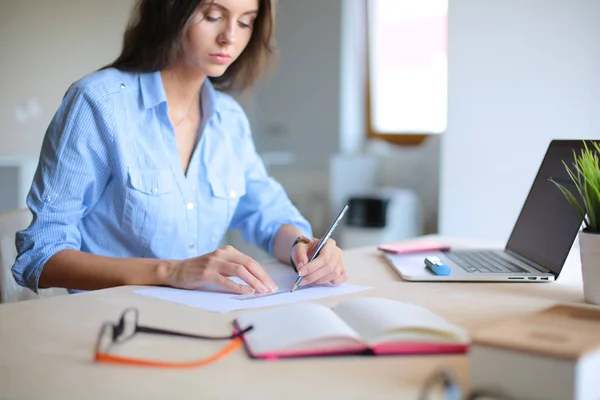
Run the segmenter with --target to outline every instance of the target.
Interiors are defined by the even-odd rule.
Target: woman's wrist
[[[155,268],[155,280],[157,283],[157,285],[164,286],[173,286],[174,278],[176,272],[181,261],[175,260],[159,260]]]
[[[295,239],[304,235],[305,233],[293,225],[283,224],[278,230],[275,236],[273,246],[273,255],[278,262],[286,264],[291,264],[290,259],[290,254],[292,250]]]

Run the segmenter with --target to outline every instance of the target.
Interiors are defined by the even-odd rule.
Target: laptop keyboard
[[[466,271],[472,273],[476,272],[489,273],[530,273],[530,272],[511,261],[500,256],[497,251],[470,251],[453,251],[444,253],[444,256],[452,261]]]

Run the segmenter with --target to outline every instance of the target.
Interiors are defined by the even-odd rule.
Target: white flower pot
[[[600,305],[600,234],[581,231],[579,235],[580,254],[581,258],[584,293],[585,301],[592,304]]]

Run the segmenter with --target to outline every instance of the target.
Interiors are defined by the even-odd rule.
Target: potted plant
[[[599,164],[600,144],[593,141],[591,147],[584,141],[584,147],[579,155],[574,152],[573,170],[563,161],[570,178],[573,182],[581,201],[563,185],[551,179],[565,196],[569,202],[581,216],[584,222],[584,227],[579,234],[580,254],[581,258],[584,293],[585,300],[590,303],[600,305],[600,168]]]

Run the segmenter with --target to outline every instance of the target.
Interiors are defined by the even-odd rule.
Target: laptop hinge
[[[505,252],[518,259],[529,266],[543,273],[547,273],[550,274],[555,275],[553,272],[542,266],[526,258],[511,250],[505,249]]]

